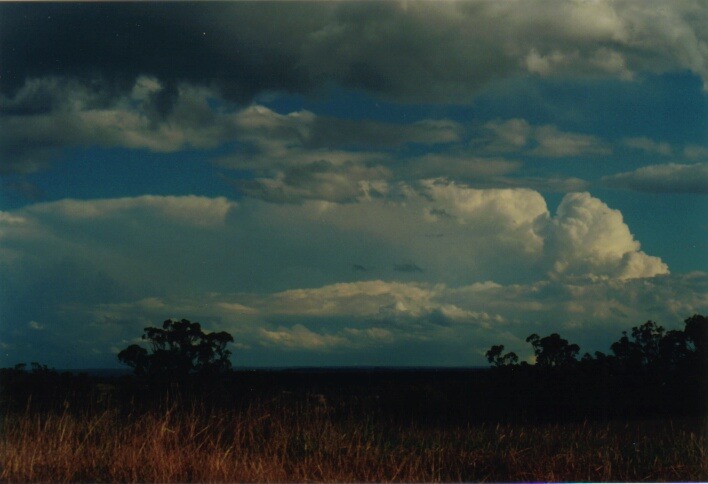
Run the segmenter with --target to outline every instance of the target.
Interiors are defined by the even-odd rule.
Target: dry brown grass
[[[99,481],[144,482],[325,481],[329,482],[398,481],[668,481],[707,480],[705,438],[696,426],[665,421],[605,424],[587,423],[525,426],[518,424],[452,426],[445,428],[424,425],[404,426],[378,422],[370,417],[335,418],[318,406],[274,403],[259,403],[243,410],[205,412],[201,410],[154,412],[126,417],[111,409],[89,415],[78,416],[70,413],[4,415],[0,437],[0,481]]]

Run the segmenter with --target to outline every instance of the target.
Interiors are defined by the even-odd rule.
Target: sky
[[[681,329],[685,317],[708,312],[708,4],[703,0],[537,0],[467,1],[152,3],[0,3],[0,367],[34,361],[58,368],[118,367],[117,353],[168,318],[199,321],[205,330],[231,332],[234,367],[335,366],[486,366],[485,351],[497,343],[529,360],[528,335],[558,333],[587,352],[604,351],[626,330],[652,319],[668,329]]]

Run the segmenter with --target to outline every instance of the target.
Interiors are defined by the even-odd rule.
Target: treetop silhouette
[[[561,338],[559,334],[555,333],[542,338],[535,333],[527,337],[526,341],[532,344],[536,358],[536,364],[542,367],[559,367],[571,365],[576,362],[576,357],[580,349],[577,344],[569,344],[568,340]]]
[[[159,377],[168,380],[184,378],[191,374],[212,375],[226,372],[232,367],[229,358],[231,353],[226,347],[228,343],[233,342],[233,338],[228,332],[217,332],[205,333],[199,323],[182,319],[181,321],[165,320],[161,328],[153,327],[146,327],[141,338],[149,343],[151,352],[136,344],[130,345],[118,354],[118,359],[123,363],[133,368],[135,374],[139,376]]]
[[[663,327],[652,321],[631,328],[631,332],[623,331],[620,339],[611,345],[612,356],[596,351],[594,357],[586,353],[582,360],[583,364],[603,362],[625,370],[670,374],[677,371],[685,371],[694,366],[701,371],[708,371],[708,318],[702,315],[696,314],[684,320],[685,330],[672,330],[667,332]],[[580,349],[577,344],[572,344],[555,332],[545,338],[533,333],[525,339],[532,345],[536,359],[536,367],[546,368],[570,367],[577,363],[577,356]],[[504,345],[494,345],[486,353],[487,360],[495,367],[515,367],[519,358],[512,352],[503,355]]]

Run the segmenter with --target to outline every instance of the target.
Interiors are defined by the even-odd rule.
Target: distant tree
[[[527,337],[526,341],[532,344],[536,358],[536,364],[541,367],[548,367],[546,368],[568,366],[577,362],[576,358],[580,349],[577,344],[571,344],[565,339],[561,338],[559,334],[555,333],[542,338],[535,333]]]
[[[150,344],[151,352],[136,344],[130,345],[118,354],[118,359],[123,363],[133,368],[135,375],[147,375],[169,379],[182,378],[192,374],[210,375],[224,373],[232,367],[229,358],[231,352],[225,348],[229,342],[233,342],[233,337],[227,332],[204,333],[199,323],[183,319],[179,321],[165,320],[161,328],[151,327],[145,328],[142,338]]]
[[[513,352],[509,352],[503,355],[502,354],[504,347],[503,345],[494,345],[487,351],[485,355],[489,363],[496,367],[502,367],[514,365],[518,362],[518,356]]]
[[[648,321],[642,325],[631,329],[631,340],[626,331],[623,331],[621,339],[611,345],[611,349],[617,359],[621,362],[630,367],[634,368],[654,366],[658,363],[659,357],[662,351],[662,341],[665,331],[663,327],[652,321]]]

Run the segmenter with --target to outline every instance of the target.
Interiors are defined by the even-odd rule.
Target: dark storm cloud
[[[138,3],[125,3],[3,4],[0,8],[0,63],[2,70],[0,88],[4,94],[16,92],[27,79],[51,76],[62,76],[99,84],[102,89],[116,93],[130,90],[136,77],[146,74],[158,77],[167,88],[157,105],[166,111],[176,83],[181,81],[202,84],[215,84],[230,98],[243,102],[262,90],[304,90],[309,82],[297,66],[297,58],[274,36],[269,46],[262,40],[277,32],[290,17],[287,12],[295,7],[302,17],[315,6],[280,4],[250,4]],[[46,109],[46,100],[38,99],[26,109]],[[298,34],[289,29],[289,36]]]
[[[138,75],[155,75],[166,88],[163,108],[169,106],[169,95],[180,82],[216,86],[226,98],[245,103],[258,93],[270,91],[307,92],[333,84],[367,91],[400,101],[461,102],[492,81],[527,72],[541,76],[577,74],[629,79],[638,71],[690,70],[705,80],[708,76],[704,62],[706,13],[697,0],[673,0],[656,16],[657,6],[638,2],[571,2],[560,4],[538,0],[523,2],[363,2],[103,3],[5,3],[0,6],[0,64],[2,71],[0,90],[7,96],[21,87],[27,79],[60,76],[107,84],[106,91],[129,91]]]

